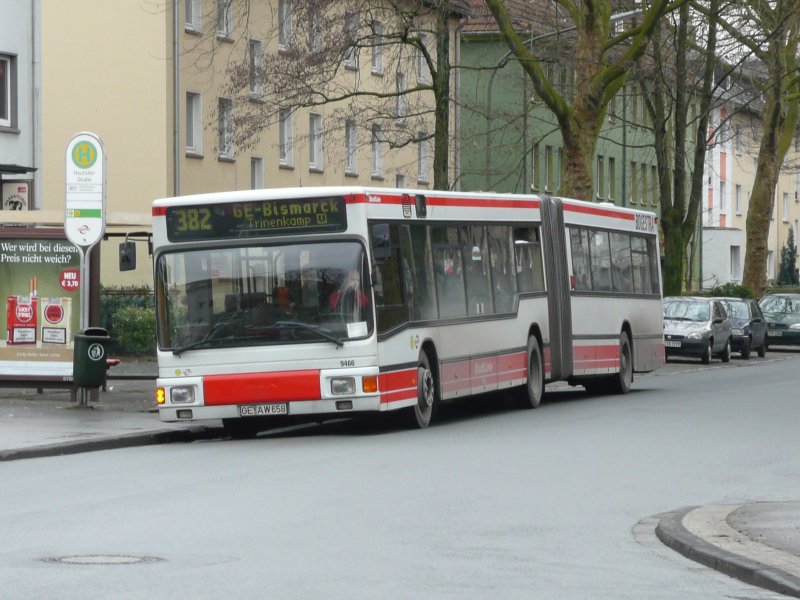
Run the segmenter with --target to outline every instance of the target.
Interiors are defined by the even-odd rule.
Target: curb
[[[203,427],[198,427],[190,429],[162,430],[112,436],[99,437],[78,441],[64,442],[18,449],[0,451],[0,462],[37,458],[60,456],[90,452],[171,443],[186,443],[206,439],[212,439],[220,436],[220,430],[210,429]]]
[[[695,506],[656,515],[658,522],[655,532],[657,537],[667,546],[688,558],[731,577],[738,579],[748,584],[760,587],[792,597],[800,598],[800,578],[794,576],[781,570],[723,550],[688,531],[682,524],[684,516],[698,507]]]

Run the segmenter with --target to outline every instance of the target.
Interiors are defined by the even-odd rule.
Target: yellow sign
[[[94,145],[89,141],[82,141],[75,145],[72,151],[72,160],[75,165],[83,169],[89,169],[96,162],[98,154]]]

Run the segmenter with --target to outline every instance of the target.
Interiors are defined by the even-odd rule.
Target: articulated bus
[[[402,411],[410,426],[425,428],[435,419],[440,402],[510,387],[523,407],[539,407],[547,382],[565,381],[593,392],[628,393],[635,372],[650,372],[664,363],[659,249],[656,217],[652,213],[548,196],[345,187],[322,187],[241,191],[162,199],[153,204],[154,268],[158,339],[157,400],[162,421],[219,420],[232,435],[250,435],[285,416],[302,415],[317,419],[375,412]]]

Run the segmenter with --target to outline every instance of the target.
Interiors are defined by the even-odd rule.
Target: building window
[[[309,169],[322,171],[324,167],[323,156],[323,124],[322,115],[312,112],[309,116]]]
[[[280,166],[287,167],[291,167],[293,163],[293,117],[291,111],[287,109],[282,109],[279,113],[279,160]]]
[[[396,76],[396,107],[397,119],[400,124],[404,123],[408,113],[408,99],[406,93],[406,84],[405,75],[399,71]]]
[[[308,19],[309,36],[308,41],[308,48],[311,53],[317,53],[321,52],[323,48],[322,27],[322,16],[319,7],[312,5],[309,10]]]
[[[735,127],[735,141],[734,139],[735,146],[735,150],[737,154],[741,154],[743,152],[742,133],[739,127]]]
[[[775,275],[775,254],[773,250],[767,250],[767,279],[774,279]]]
[[[186,153],[194,155],[202,155],[202,115],[201,94],[194,92],[186,92],[186,124],[185,128],[186,140]]]
[[[596,186],[596,194],[598,198],[605,198],[606,187],[605,174],[605,168],[604,157],[598,154],[597,159]]]
[[[617,196],[616,183],[616,175],[615,158],[609,156],[608,163],[608,196],[610,200],[614,200]]]
[[[719,205],[721,214],[727,211],[727,206],[726,181],[720,181],[719,190],[720,196]]]
[[[405,175],[398,173],[395,177],[395,187],[398,188],[405,188],[406,186],[406,180]]]
[[[741,185],[736,184],[735,189],[735,211],[737,215],[742,215],[742,190]]]
[[[418,178],[417,176],[418,183],[425,184],[429,183],[429,140],[423,139],[417,143],[417,156]],[[425,134],[421,132],[417,135],[422,138]]]
[[[741,251],[740,246],[730,246],[730,278],[734,280],[739,280],[741,276]]]
[[[786,192],[784,192],[782,198],[783,202],[782,211],[782,218],[783,222],[788,223],[789,221],[789,194]]]
[[[631,192],[630,201],[633,204],[638,203],[639,193],[638,163],[634,162],[630,162],[630,188]]]
[[[345,173],[349,175],[355,175],[357,172],[357,130],[355,122],[347,119],[345,127]]]
[[[645,202],[646,204],[649,194],[648,166],[642,162],[640,175],[642,180],[640,201],[644,204]]]
[[[264,58],[262,42],[258,40],[249,40],[249,88],[251,97],[260,98],[263,94],[263,78]]]
[[[251,189],[264,189],[264,177],[263,158],[259,157],[251,157],[250,182]]]
[[[233,142],[233,117],[232,100],[221,98],[218,105],[218,126],[219,140],[218,145],[220,158],[233,159],[234,155]]]
[[[232,34],[232,4],[233,0],[217,0],[217,35],[222,38],[226,39],[230,39]]]
[[[376,125],[372,127],[371,146],[372,168],[372,177],[377,178],[382,178],[384,175],[384,144],[382,138],[382,133],[380,127]]]
[[[345,33],[348,43],[352,45],[347,48],[345,55],[345,67],[351,69],[358,69],[358,51],[356,45],[357,41],[358,17],[356,13],[350,12],[345,12]]]
[[[185,0],[185,29],[192,32],[200,32],[201,28],[201,8],[200,6],[201,0]]]
[[[6,55],[0,55],[0,127],[13,127],[12,110],[16,107],[12,97],[14,93],[14,80],[12,73],[14,66],[13,57]]]
[[[416,49],[417,61],[417,81],[421,84],[426,84],[430,83],[430,77],[431,75],[428,63],[424,53],[421,48],[417,47]],[[427,49],[427,35],[423,33],[419,33],[419,44],[423,47]]]
[[[287,50],[291,47],[292,29],[292,15],[291,0],[279,0],[278,7],[278,16],[279,20],[278,35],[278,44],[279,50]]]
[[[372,25],[372,32],[373,30],[372,42],[371,70],[372,74],[383,75],[383,38],[384,28],[382,22],[374,21]]]
[[[650,167],[651,177],[651,204],[654,206],[658,204],[660,191],[660,187],[658,178],[657,169],[654,165]]]
[[[531,186],[534,191],[539,191],[541,184],[541,172],[539,158],[539,144],[534,144],[532,151],[532,184]]]
[[[547,145],[545,146],[544,161],[544,189],[547,193],[553,191],[554,178],[553,177],[553,151],[552,146]]]

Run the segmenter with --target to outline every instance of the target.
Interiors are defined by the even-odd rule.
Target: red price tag
[[[76,269],[67,269],[62,272],[59,278],[59,282],[62,288],[67,291],[73,292],[79,290],[80,278],[79,271]]]

